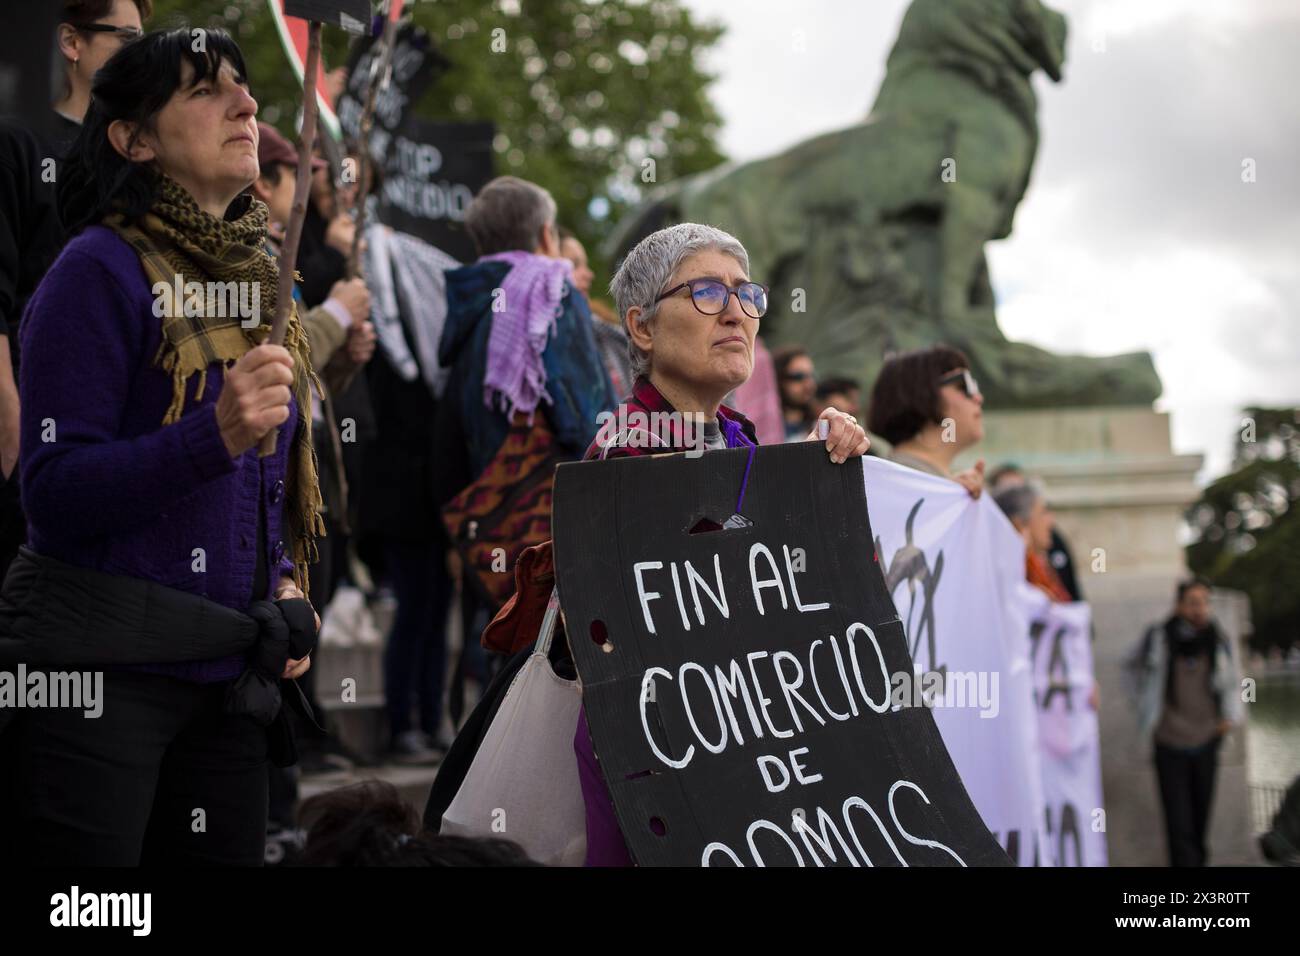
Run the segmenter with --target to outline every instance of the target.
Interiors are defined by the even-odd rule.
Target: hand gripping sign
[[[614,800],[619,825],[634,859],[641,865],[966,866],[1011,864],[971,804],[927,708],[891,702],[890,675],[912,672],[905,636],[873,554],[860,459],[833,466],[818,442],[713,452],[693,460],[677,455],[560,465],[555,485],[554,538],[560,597],[597,757]]]

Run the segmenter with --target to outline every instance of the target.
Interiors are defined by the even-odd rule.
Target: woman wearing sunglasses
[[[92,82],[96,73],[124,44],[143,36],[143,22],[152,14],[152,0],[67,0],[63,5],[63,18],[58,28],[57,41],[59,52],[64,61],[65,93],[54,105],[55,111],[74,124],[80,124],[89,106]]]
[[[784,345],[773,352],[773,361],[778,384],[787,441],[800,441],[804,439],[815,416],[813,407],[816,396],[817,383],[812,358],[805,348],[795,345]]]
[[[891,443],[890,461],[956,481],[965,486],[973,498],[983,491],[985,462],[981,459],[969,470],[953,474],[952,463],[962,452],[978,443],[983,437],[982,412],[983,399],[965,353],[942,344],[889,357],[882,367],[873,388],[867,427]]]

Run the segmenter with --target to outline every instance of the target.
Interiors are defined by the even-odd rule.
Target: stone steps
[[[373,644],[323,644],[314,653],[317,697],[327,713],[331,728],[345,746],[367,763],[350,772],[304,775],[299,780],[299,801],[368,779],[383,780],[395,786],[404,800],[422,815],[428,794],[438,770],[438,766],[415,766],[385,761],[389,739],[388,722],[385,707],[383,667],[384,642]],[[448,661],[454,661],[461,641],[459,607],[453,602],[448,621]],[[378,632],[386,635],[391,625],[393,609],[390,603],[380,601],[371,604]],[[442,731],[450,738],[455,734],[447,717]]]

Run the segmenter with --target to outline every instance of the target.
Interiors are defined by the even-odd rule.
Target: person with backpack
[[[1205,866],[1209,860],[1206,844],[1220,744],[1231,728],[1241,720],[1242,710],[1236,661],[1229,642],[1211,615],[1211,584],[1197,576],[1178,585],[1174,612],[1164,621],[1150,626],[1125,665],[1134,684],[1142,737],[1153,742],[1155,764],[1164,815],[1171,866]]]

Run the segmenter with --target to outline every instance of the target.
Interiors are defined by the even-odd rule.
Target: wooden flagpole
[[[294,279],[298,249],[306,213],[310,186],[312,151],[316,137],[317,115],[316,77],[320,58],[322,24],[311,20],[308,29],[308,42],[303,85],[303,117],[293,203],[279,257],[279,275],[276,310],[267,342],[276,345],[283,345],[293,299]],[[275,453],[278,430],[273,428],[261,441],[259,453],[262,458]]]
[[[371,162],[370,140],[378,94],[388,84],[397,26],[396,18],[390,9],[390,16],[386,18],[380,41],[381,47],[376,69],[372,73],[363,110],[359,121],[360,159],[358,174],[357,200],[354,209],[354,236],[347,264],[347,277],[352,278],[362,275],[360,249],[364,232],[366,213],[366,198],[365,193]]]

